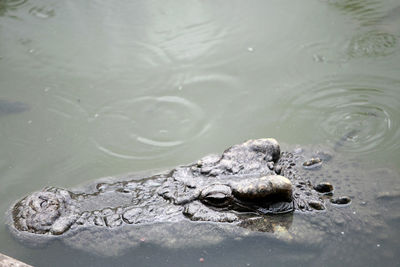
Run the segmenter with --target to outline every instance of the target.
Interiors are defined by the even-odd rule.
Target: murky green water
[[[348,182],[348,192],[357,187],[370,195],[372,203],[380,192],[400,190],[400,4],[398,0],[226,1],[52,1],[0,0],[0,215],[4,213],[18,198],[49,185],[67,188],[104,176],[151,169],[164,169],[194,161],[211,152],[220,152],[231,145],[253,138],[274,137],[284,144],[321,144],[338,150],[340,154],[357,159],[372,170],[364,181]],[[314,246],[282,244],[271,238],[258,237],[223,241],[217,244],[192,248],[167,248],[157,245],[143,244],[121,257],[104,258],[57,244],[41,249],[30,249],[15,241],[3,225],[0,229],[0,252],[38,266],[105,265],[148,266],[161,265],[174,266],[201,265],[220,266],[311,265],[316,264],[336,266],[342,263],[355,266],[376,265],[395,266],[399,264],[400,216],[398,206],[400,197],[393,197],[370,206],[392,229],[390,233],[375,232],[367,245],[356,234],[346,233],[346,239],[326,240]],[[375,169],[391,170],[376,175]],[[354,213],[357,208],[357,195],[354,195]]]

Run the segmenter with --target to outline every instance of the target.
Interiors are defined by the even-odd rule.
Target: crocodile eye
[[[204,197],[204,201],[205,200],[210,203],[218,205],[222,205],[229,200],[229,196],[228,198],[225,194],[219,193],[213,193],[215,194],[210,194]]]
[[[213,185],[212,185],[205,188],[201,191],[201,200],[207,204],[209,204],[215,206],[225,206],[229,204],[232,198],[232,192],[230,187],[225,185],[217,184]]]

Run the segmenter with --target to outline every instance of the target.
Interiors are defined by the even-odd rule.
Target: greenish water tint
[[[16,102],[11,102],[6,100],[0,99],[0,115],[5,115],[10,114],[23,112],[28,110],[30,106],[25,103],[14,101]]]
[[[340,186],[353,198],[352,211],[357,213],[365,205],[391,229],[375,227],[371,233],[347,232],[347,226],[327,225],[338,233],[334,238],[309,245],[283,243],[274,238],[262,236],[223,240],[216,244],[199,247],[171,248],[145,242],[122,256],[106,258],[55,243],[47,248],[31,249],[15,241],[4,226],[0,228],[0,251],[35,266],[124,265],[207,265],[211,266],[320,265],[336,266],[340,263],[356,266],[374,265],[399,266],[399,197],[400,127],[400,6],[397,0],[233,1],[57,1],[0,0],[0,213],[4,214],[16,200],[47,185],[69,188],[103,176],[154,169],[164,169],[194,161],[205,155],[251,138],[272,137],[285,144],[321,144],[336,150],[338,155],[355,159],[361,163],[366,174],[362,180],[343,179]],[[361,216],[359,222],[349,221],[345,225],[371,223]]]

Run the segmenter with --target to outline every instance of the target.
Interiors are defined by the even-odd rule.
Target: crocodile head
[[[329,160],[330,154],[318,152],[312,155],[306,155],[300,151],[292,153],[285,152],[281,153],[278,142],[274,139],[266,139],[250,140],[242,144],[231,147],[220,156],[207,156],[195,164],[177,168],[166,181],[159,192],[161,196],[177,205],[184,205],[183,213],[192,220],[199,221],[228,222],[241,221],[269,214],[281,214],[295,211],[304,212],[317,212],[325,210],[325,201],[332,197],[333,187],[329,182],[313,185],[307,178],[307,173],[321,167],[322,161]],[[346,204],[350,201],[344,198]]]
[[[333,186],[328,183],[313,185],[307,178],[307,173],[315,168],[321,168],[322,161],[330,159],[327,155],[319,154],[307,158],[300,152],[281,152],[278,142],[273,138],[252,140],[229,148],[220,155],[209,155],[192,164],[175,168],[171,171],[148,177],[139,176],[134,179],[129,176],[122,179],[98,183],[76,192],[49,187],[28,196],[16,203],[12,209],[13,230],[37,234],[60,235],[71,229],[82,228],[106,227],[113,228],[128,224],[148,224],[164,222],[174,222],[185,219],[199,221],[241,223],[266,216],[274,216],[295,211],[304,212],[319,212],[325,209],[325,201],[331,199],[334,204],[348,204],[349,199],[332,199]],[[257,223],[257,229],[262,225]]]

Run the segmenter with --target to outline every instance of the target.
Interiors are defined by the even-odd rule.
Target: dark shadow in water
[[[395,52],[398,42],[398,38],[400,34],[400,6],[396,7],[388,11],[384,9],[384,5],[381,1],[369,0],[334,0],[332,1],[328,1],[328,3],[338,9],[343,13],[351,16],[354,20],[359,22],[361,32],[358,33],[351,38],[347,51],[349,57],[352,58],[368,57],[387,56]]]
[[[13,17],[15,16],[9,15],[9,12],[15,11],[21,6],[27,2],[29,0],[0,0],[0,16],[5,16]]]
[[[373,0],[336,0],[332,1],[327,2],[337,8],[344,13],[353,16],[351,17],[360,22],[361,26],[367,26],[374,25],[379,22],[383,18],[384,14],[383,15],[382,8],[383,4],[379,1]]]
[[[2,99],[0,99],[0,116],[5,115],[24,112],[30,109],[30,107],[28,104],[21,102],[17,102],[19,101],[14,102]]]
[[[334,151],[336,151],[345,145],[346,145],[346,142],[354,138],[354,136],[358,134],[361,130],[359,129],[354,129],[345,134],[336,142],[335,141],[334,147]]]

